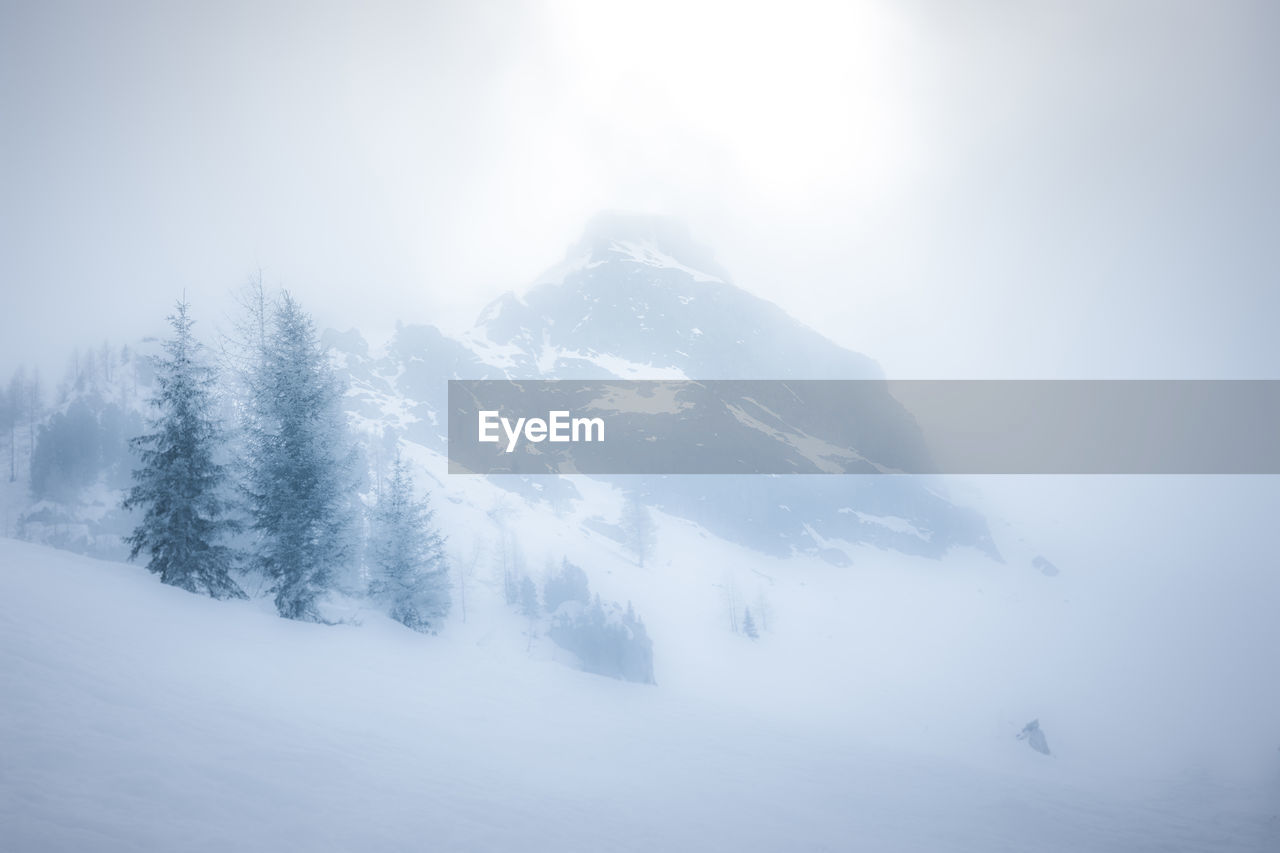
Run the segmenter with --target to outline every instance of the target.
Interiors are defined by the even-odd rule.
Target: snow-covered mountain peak
[[[657,267],[685,270],[696,279],[729,282],[728,273],[716,262],[710,249],[694,239],[687,225],[676,217],[620,212],[600,212],[587,223],[582,238],[569,252],[569,258],[583,258],[588,265],[620,260]]]
[[[524,307],[524,301],[513,291],[506,291],[487,305],[481,312],[476,321],[475,327],[480,328],[499,320],[504,311],[514,308]]]
[[[869,378],[881,375],[872,360],[841,347],[788,316],[780,307],[735,285],[707,248],[696,241],[685,224],[670,217],[610,212],[594,216],[561,264],[542,274],[524,294],[505,293],[484,309],[466,340],[483,342],[488,351],[502,351],[501,364],[486,356],[481,359],[513,376],[553,378],[670,378]]]
[[[728,283],[728,273],[715,261],[711,251],[693,239],[687,226],[680,220],[666,216],[608,212],[596,215],[588,223],[580,240],[570,247],[563,261],[545,271],[534,280],[531,290],[544,286],[572,285],[581,274],[605,265],[632,264],[656,270],[673,270],[686,274],[694,281]],[[630,284],[642,288],[660,283],[659,278],[643,276]]]
[[[676,269],[687,273],[696,281],[705,281],[720,282],[725,280],[721,276],[713,275],[688,266],[665,252],[654,242],[614,241],[609,248],[610,253],[622,256],[624,262],[641,264],[659,269]]]

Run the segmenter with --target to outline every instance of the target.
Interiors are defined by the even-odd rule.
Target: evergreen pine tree
[[[143,520],[126,540],[131,546],[130,560],[144,551],[151,555],[146,568],[160,576],[162,582],[216,598],[244,598],[244,594],[229,575],[233,555],[222,539],[234,531],[234,522],[227,517],[225,468],[214,460],[223,434],[212,415],[213,372],[199,360],[199,345],[191,333],[192,324],[185,301],[178,303],[177,314],[169,318],[175,334],[165,345],[165,357],[159,363],[156,381],[158,389],[152,403],[158,414],[150,423],[154,431],[131,440],[140,454],[141,466],[133,471],[134,484],[124,502],[125,509],[143,509]]]
[[[13,482],[17,480],[16,467],[16,443],[17,425],[21,415],[24,389],[23,368],[19,367],[15,373],[8,388],[0,395],[0,427],[9,433],[10,465],[9,481]]]
[[[615,603],[605,604],[597,594],[590,604],[575,601],[559,608],[552,618],[547,634],[553,642],[577,655],[582,667],[586,671],[643,683],[654,683],[652,642],[643,623],[629,603],[624,611]]]
[[[633,495],[628,497],[623,509],[620,521],[626,544],[634,553],[639,567],[644,568],[646,558],[650,555],[656,542],[656,529],[648,508]]]
[[[309,317],[286,292],[276,305],[257,360],[248,374],[249,402],[245,489],[258,539],[254,563],[271,581],[278,613],[290,619],[319,620],[316,600],[335,583],[338,573],[352,561],[354,552],[357,483],[354,451],[346,433],[345,416],[340,406],[344,390],[332,369]]]
[[[433,514],[425,501],[416,499],[407,464],[397,455],[373,513],[372,538],[369,550],[373,573],[370,591],[372,597],[385,605],[391,617],[414,630],[425,631],[437,628],[450,608],[447,565],[443,549],[443,540],[431,524]]]
[[[759,635],[753,618],[750,610],[748,607],[744,612],[742,626],[743,633],[749,638],[753,640],[758,639]]]
[[[554,613],[559,606],[567,601],[590,602],[590,597],[588,579],[584,571],[563,557],[561,567],[558,572],[548,574],[543,586],[543,602],[548,613]]]
[[[536,586],[532,579],[526,575],[522,579],[519,585],[519,607],[522,614],[532,619],[538,616],[541,609],[538,598]]]

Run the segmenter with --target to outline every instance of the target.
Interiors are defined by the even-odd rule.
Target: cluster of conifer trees
[[[256,573],[269,581],[279,615],[298,620],[320,621],[319,599],[365,557],[371,597],[383,604],[390,615],[415,630],[432,631],[450,608],[444,545],[424,501],[416,498],[407,466],[398,458],[369,515],[367,543],[360,489],[364,474],[340,404],[345,390],[321,346],[312,319],[287,292],[272,301],[258,287],[249,303],[247,317],[221,378],[196,337],[187,303],[179,303],[159,362],[149,430],[132,441],[139,460],[124,507],[141,512],[141,520],[128,540],[133,558],[146,554],[148,568],[166,583],[217,598],[244,597],[236,572]],[[217,413],[227,410],[235,413],[229,425]]]
[[[410,469],[389,434],[378,447],[378,477],[370,478],[368,460],[348,430],[343,404],[346,388],[306,311],[287,291],[273,298],[257,282],[243,292],[241,316],[213,353],[199,341],[188,303],[180,301],[169,321],[171,331],[158,357],[139,357],[127,348],[78,351],[53,411],[42,415],[38,380],[20,372],[0,396],[0,425],[9,436],[14,479],[18,428],[28,434],[31,493],[41,503],[75,502],[92,485],[125,490],[122,532],[131,559],[141,559],[164,583],[218,599],[246,598],[245,589],[270,592],[280,616],[322,622],[321,603],[330,591],[364,594],[397,621],[417,631],[437,631],[451,608],[451,586],[443,539],[426,501],[416,496]],[[520,548],[506,522],[506,504],[490,513],[499,529],[498,551],[505,602],[529,620],[530,644],[539,625],[550,640],[577,655],[586,671],[652,684],[653,646],[644,624],[631,608],[592,594],[584,571],[566,560],[547,569],[542,590],[524,569]],[[655,545],[655,522],[637,494],[629,495],[615,534],[643,568]],[[133,401],[152,388],[145,424]],[[465,622],[467,574],[459,567],[459,592]]]

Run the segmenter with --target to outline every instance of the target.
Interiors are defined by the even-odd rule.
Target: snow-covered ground
[[[1113,695],[1119,666],[1079,653],[1077,670],[1065,670],[1060,631],[1077,628],[1065,599],[1087,591],[986,561],[947,566],[869,551],[852,571],[794,559],[767,580],[773,626],[757,644],[715,627],[719,577],[677,557],[719,547],[697,528],[664,518],[657,565],[622,579],[623,561],[607,572],[618,591],[631,589],[655,639],[657,687],[582,674],[558,661],[544,639],[528,644],[523,624],[478,582],[465,624],[456,613],[440,636],[420,636],[369,611],[352,610],[348,624],[325,626],[279,620],[266,601],[216,602],[161,585],[140,567],[98,561],[17,541],[0,539],[0,850],[961,850],[1251,850],[1280,850],[1280,775],[1147,761],[1141,719],[1101,719],[1145,706],[1141,697]],[[1055,756],[1039,756],[1013,737],[1031,716],[1039,716]],[[770,561],[742,551],[748,573],[764,578]],[[1160,675],[1133,672],[1139,690],[1159,686]],[[1091,662],[1104,682],[1093,687],[1081,673]]]

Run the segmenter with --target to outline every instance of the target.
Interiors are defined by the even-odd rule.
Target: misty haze
[[[722,3],[18,3],[0,2],[0,846],[13,851],[269,850],[1270,851],[1280,849],[1280,584],[1274,545],[1280,486],[1267,425],[1276,416],[1280,112],[1274,96],[1280,16],[1269,3]],[[1133,474],[995,473],[938,440],[940,417],[899,380],[1075,380],[1073,433],[1106,426],[1120,380],[1197,380],[1194,392],[1159,383],[1159,400],[1196,409],[1196,440],[1232,465],[1198,465],[1145,405],[1128,399],[1126,442],[1071,446]],[[983,409],[950,433],[1005,419],[1012,439],[977,436],[1034,472],[1075,470],[1036,457],[1053,435]],[[868,388],[856,416],[810,380]],[[463,455],[455,423],[480,442],[485,455]]]

